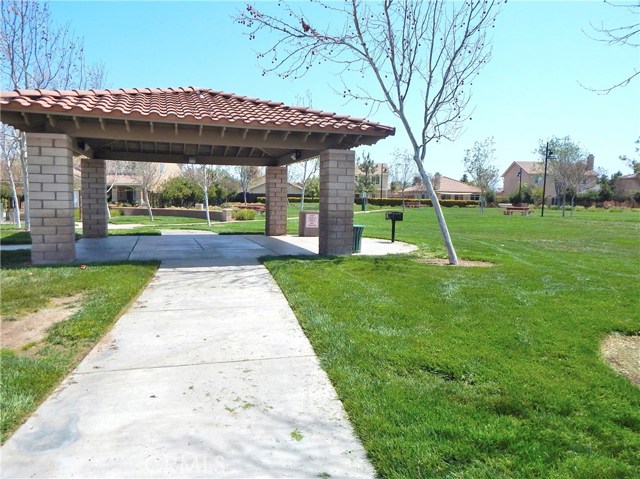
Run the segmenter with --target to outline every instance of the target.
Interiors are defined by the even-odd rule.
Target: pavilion
[[[266,167],[266,236],[286,235],[287,165],[320,156],[320,201],[319,254],[324,255],[351,255],[353,212],[355,156],[352,149],[361,145],[371,145],[395,132],[394,128],[358,118],[207,89],[187,87],[103,90],[20,90],[0,92],[0,120],[26,133],[30,195],[32,258],[34,264],[62,263],[75,261],[75,237],[73,191],[73,156],[81,156],[83,224],[84,236],[88,238],[107,237],[105,160],[224,165],[253,165]]]

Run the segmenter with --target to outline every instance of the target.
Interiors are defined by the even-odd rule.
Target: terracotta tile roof
[[[481,190],[473,185],[466,183],[444,176],[440,176],[440,181],[439,188],[437,188],[437,192],[448,193],[455,193],[462,194],[466,193],[475,194],[480,194]]]
[[[303,107],[287,106],[280,102],[259,99],[207,89],[191,87],[175,88],[142,88],[107,90],[17,90],[0,92],[0,108],[19,111],[87,116],[122,118],[137,120],[215,124],[219,126],[294,129],[386,136],[394,134],[395,128],[354,117]]]
[[[481,190],[473,185],[466,183],[444,176],[440,176],[440,182],[435,184],[434,188],[438,193],[453,194],[480,194]],[[426,186],[422,183],[409,187],[404,190],[406,192],[422,192],[426,191]]]

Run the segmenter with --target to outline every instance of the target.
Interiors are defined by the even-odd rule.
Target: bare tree
[[[412,179],[415,175],[415,165],[412,154],[407,150],[398,150],[400,149],[394,151],[393,155],[395,162],[391,167],[391,171],[395,181],[399,184],[402,198],[403,211],[405,208],[405,191],[408,185],[409,186]]]
[[[72,32],[69,25],[55,26],[51,18],[48,2],[35,0],[7,0],[2,2],[2,6],[0,11],[2,26],[0,30],[0,83],[14,89],[67,89],[72,87],[87,88],[96,88],[105,81],[104,65],[99,64],[88,66],[85,61],[83,41]],[[17,130],[13,130],[16,138],[20,143],[20,157],[25,205],[25,230],[30,231],[28,164],[25,135]]]
[[[561,138],[555,137],[548,141],[549,150],[554,152],[555,156],[548,159],[548,170],[554,181],[556,196],[558,199],[562,198],[562,216],[565,217],[566,201],[566,197],[569,190],[575,183],[577,176],[580,180],[584,179],[584,173],[586,169],[585,155],[582,149],[577,143],[573,142],[569,136]],[[546,145],[542,140],[539,144],[537,151],[543,162],[546,152]],[[578,176],[579,169],[582,169],[582,177]]]
[[[587,34],[594,40],[599,41],[611,46],[627,46],[633,48],[640,46],[640,22],[637,20],[640,13],[640,1],[633,4],[625,3],[620,3],[604,0],[606,4],[615,7],[627,9],[630,15],[629,24],[618,27],[605,27],[605,24],[595,25],[591,24],[591,28],[595,33],[595,35]],[[617,83],[607,88],[598,89],[592,88],[587,88],[604,95],[619,87],[623,87],[627,85],[633,80],[640,75],[640,70],[636,66],[633,70],[633,72]]]
[[[150,193],[160,181],[162,172],[160,163],[150,162],[136,162],[130,162],[130,171],[132,176],[140,183],[144,196],[143,200],[147,206],[150,221],[154,221],[150,197]]]
[[[567,191],[570,196],[570,216],[573,216],[575,201],[575,197],[580,193],[594,185],[589,183],[585,175],[587,171],[587,164],[586,160],[578,160],[564,166],[564,176],[567,187]]]
[[[0,130],[0,149],[9,179],[13,206],[13,220],[17,227],[21,229],[21,223],[19,202],[17,192],[14,168],[16,160],[19,160],[21,152],[20,138],[14,133],[13,128],[3,124]]]
[[[182,172],[188,177],[194,180],[203,191],[205,213],[208,227],[211,226],[209,207],[209,191],[215,180],[215,172],[210,165],[202,164],[203,165],[188,164],[182,166]]]
[[[502,1],[496,0],[453,2],[442,0],[384,0],[381,4],[359,0],[349,0],[341,4],[321,1],[312,3],[333,13],[332,25],[325,27],[313,24],[313,12],[306,15],[283,2],[278,3],[285,9],[281,16],[270,15],[249,4],[234,20],[248,28],[250,39],[268,31],[278,37],[269,49],[258,54],[259,58],[272,61],[263,73],[275,72],[284,77],[300,77],[313,66],[327,61],[338,66],[345,86],[342,94],[345,98],[361,100],[375,108],[384,104],[399,118],[412,146],[414,160],[434,206],[451,265],[459,262],[438,199],[424,167],[428,144],[435,140],[457,138],[464,121],[471,117],[464,112],[470,100],[469,89],[473,80],[491,56],[487,30],[493,26]],[[378,94],[353,81],[354,76],[373,79],[378,87]],[[418,122],[408,111],[422,110]]]
[[[635,152],[637,159],[630,158],[625,155],[618,156],[620,160],[625,162],[630,169],[635,173],[640,173],[640,136],[635,142],[636,146],[635,148]]]
[[[250,183],[259,176],[260,172],[259,168],[255,166],[250,166],[247,165],[243,166],[236,166],[236,172],[238,176],[240,184],[243,194],[243,198],[245,205],[247,202],[247,194],[249,187]]]
[[[482,214],[486,205],[486,196],[488,192],[494,191],[499,179],[499,169],[494,165],[495,157],[495,149],[493,136],[482,141],[476,141],[471,149],[466,149],[464,161],[465,170],[471,177],[473,184],[481,190],[480,205],[480,210]]]
[[[307,184],[309,179],[318,173],[319,165],[319,158],[312,158],[312,159],[302,162],[290,165],[288,169],[288,174],[292,181],[296,181],[302,185],[302,193],[300,205],[300,209],[304,211],[304,204]]]

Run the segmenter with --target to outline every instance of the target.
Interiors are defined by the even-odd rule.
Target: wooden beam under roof
[[[130,152],[117,152],[106,150],[99,150],[94,153],[94,158],[103,160],[126,161],[154,162],[167,163],[189,163],[189,156],[195,156],[197,164],[222,165],[227,165],[274,166],[283,166],[278,164],[278,159],[269,157],[252,157],[240,156],[228,157],[179,154],[175,153],[173,154]]]

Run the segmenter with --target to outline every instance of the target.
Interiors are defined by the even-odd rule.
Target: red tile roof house
[[[432,179],[434,189],[439,199],[444,200],[466,200],[479,201],[481,190],[473,185],[456,180],[442,175],[436,174]],[[423,183],[409,187],[403,191],[398,191],[392,196],[399,197],[412,198],[416,199],[427,198],[426,187]]]
[[[85,238],[98,238],[107,236],[105,160],[144,161],[225,165],[253,165],[266,167],[266,235],[275,236],[286,234],[286,197],[287,165],[319,156],[321,185],[319,251],[323,255],[351,254],[352,238],[355,156],[352,148],[363,145],[371,145],[395,132],[394,128],[359,118],[207,89],[184,86],[184,88],[141,88],[110,90],[20,90],[0,92],[0,121],[26,132],[30,171],[32,258],[34,264],[69,262],[75,260],[75,242],[73,192],[73,156],[81,156],[83,228]]]

